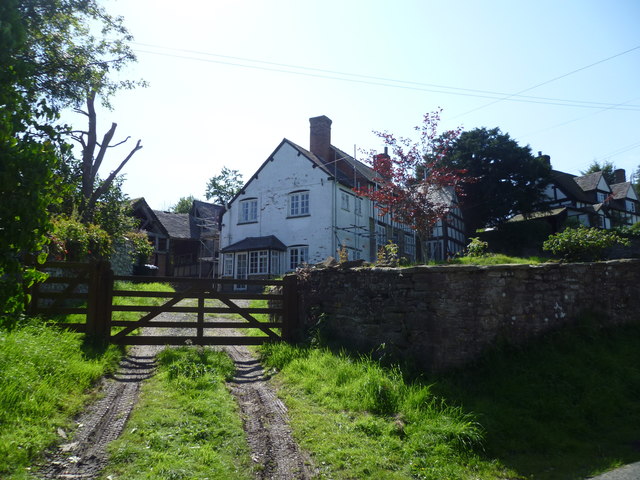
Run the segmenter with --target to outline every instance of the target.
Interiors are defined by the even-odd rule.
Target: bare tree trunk
[[[114,145],[111,145],[117,126],[114,122],[104,136],[100,144],[97,139],[97,117],[95,107],[96,91],[91,91],[87,96],[87,111],[77,110],[88,117],[88,130],[78,132],[72,137],[82,145],[82,168],[81,205],[78,207],[82,223],[88,223],[92,221],[96,204],[101,195],[107,192],[116,177],[135,153],[143,147],[139,139],[135,146],[121,162],[100,185],[96,187],[96,181],[98,173],[108,149],[118,146],[126,142],[130,137]],[[97,148],[99,152],[95,155]]]

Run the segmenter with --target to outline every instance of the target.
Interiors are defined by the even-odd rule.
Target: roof
[[[315,167],[319,167],[330,176],[336,178],[336,180],[349,188],[353,188],[360,184],[375,182],[379,175],[370,167],[352,157],[336,147],[330,146],[338,160],[326,161],[308,150],[285,138],[284,138],[269,157],[264,162],[234,197],[230,200],[229,204],[235,203],[236,198],[241,195],[252,180],[258,177],[263,168],[273,159],[273,155],[285,144],[289,145],[314,164]]]
[[[195,239],[199,238],[199,232],[197,227],[188,214],[184,214],[153,210],[153,212],[161,225],[165,228],[170,238],[181,239]]]
[[[198,200],[194,200],[191,213],[199,218],[212,218],[218,220],[221,216],[225,209],[225,207],[221,205],[213,204]]]
[[[277,237],[273,235],[268,236],[254,237],[248,237],[238,242],[229,245],[219,250],[223,253],[254,250],[275,250],[286,251],[286,245],[280,241]]]
[[[576,180],[575,176],[567,173],[555,170],[551,170],[551,182],[554,183],[564,191],[567,195],[572,197],[579,201],[587,203],[591,201],[584,192],[584,191]]]
[[[599,183],[602,177],[602,171],[598,171],[593,173],[574,178],[574,181],[580,186],[582,190],[586,192],[596,190]]]
[[[623,182],[619,183],[610,185],[612,191],[612,195],[615,200],[622,200],[627,198],[628,191],[631,187],[631,182]]]
[[[530,220],[544,218],[553,217],[561,214],[567,211],[567,208],[563,207],[537,212],[533,212],[529,214],[519,214],[515,215],[508,220],[510,222],[514,222]]]

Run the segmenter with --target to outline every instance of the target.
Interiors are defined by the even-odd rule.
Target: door
[[[248,253],[246,252],[236,253],[236,266],[235,279],[247,279],[248,275]],[[247,290],[247,285],[245,284],[236,283],[234,286],[234,290]]]

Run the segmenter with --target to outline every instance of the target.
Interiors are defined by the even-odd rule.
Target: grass
[[[224,385],[224,380],[232,377],[235,369],[232,361],[225,353],[208,349],[183,347],[178,349],[166,349],[158,356],[158,373],[143,385],[140,401],[128,423],[124,434],[110,445],[110,461],[101,478],[136,480],[148,479],[161,480],[234,478],[239,480],[253,478],[251,461],[248,448],[234,401]]]
[[[532,478],[544,480],[582,479],[640,459],[640,325],[601,331],[593,319],[585,318],[581,326],[551,335],[523,349],[498,348],[471,367],[437,376],[425,376],[411,383],[399,368],[385,368],[368,358],[333,352],[328,349],[272,344],[261,347],[266,366],[279,372],[273,377],[282,386],[280,391],[289,409],[295,436],[321,469],[321,478],[369,478],[472,479]]]
[[[582,479],[640,459],[640,325],[600,330],[587,318],[581,326],[555,334],[525,349],[504,349],[495,351],[473,367],[442,377],[435,383],[438,394],[474,413],[484,428],[486,453],[524,475],[541,480]]]
[[[9,331],[0,331],[0,478],[26,478],[29,464],[46,448],[60,439],[56,431],[61,428],[68,432],[71,416],[78,412],[90,396],[86,392],[103,373],[115,368],[120,358],[120,351],[114,347],[103,348],[83,344],[82,335],[44,326],[35,320]]]
[[[116,281],[114,285],[114,290],[123,290],[141,292],[147,291],[166,292],[172,292],[176,291],[170,285],[163,283],[143,283]],[[114,296],[114,305],[125,306],[159,306],[166,302],[168,298],[160,297],[126,297]],[[135,321],[144,316],[144,313],[138,312],[118,312],[113,312],[112,319],[122,321]]]
[[[485,265],[508,264],[537,264],[545,262],[549,260],[541,257],[530,257],[526,258],[520,257],[513,257],[502,254],[489,254],[481,256],[468,256],[455,258],[447,263],[466,265]]]
[[[56,316],[55,320],[50,326],[41,318],[24,319],[13,329],[0,331],[0,478],[27,478],[29,465],[34,462],[45,449],[59,441],[58,428],[68,431],[72,426],[71,419],[92,397],[91,388],[100,377],[116,368],[123,352],[113,345],[106,347],[85,341],[83,334],[59,330],[54,322],[84,322],[84,315]],[[169,286],[162,284],[152,284],[118,283],[115,288],[131,290],[151,290],[172,291]],[[116,298],[116,304],[138,304],[157,305],[164,300],[152,298]],[[135,312],[116,312],[113,319],[134,320],[140,315]]]
[[[442,399],[434,396],[429,386],[405,381],[400,369],[385,369],[367,357],[355,359],[344,353],[335,353],[323,348],[298,347],[280,343],[264,345],[262,351],[266,367],[280,371],[276,378],[281,384],[280,392],[288,406],[295,437],[303,448],[311,452],[315,463],[320,469],[320,478],[347,479],[355,478],[422,479],[488,479],[511,478],[512,473],[496,462],[484,459],[477,453],[482,443],[482,428],[472,417],[460,408],[447,405]]]

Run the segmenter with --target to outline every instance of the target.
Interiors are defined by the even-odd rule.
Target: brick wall
[[[616,260],[598,263],[479,266],[425,266],[406,269],[364,268],[351,270],[338,268],[310,269],[299,272],[301,310],[305,327],[311,327],[323,312],[323,326],[332,337],[347,345],[366,350],[374,349],[383,344],[390,353],[407,358],[422,368],[435,371],[462,365],[472,360],[497,341],[519,344],[550,330],[572,323],[580,313],[587,311],[602,314],[605,324],[622,324],[640,321],[640,260]]]

